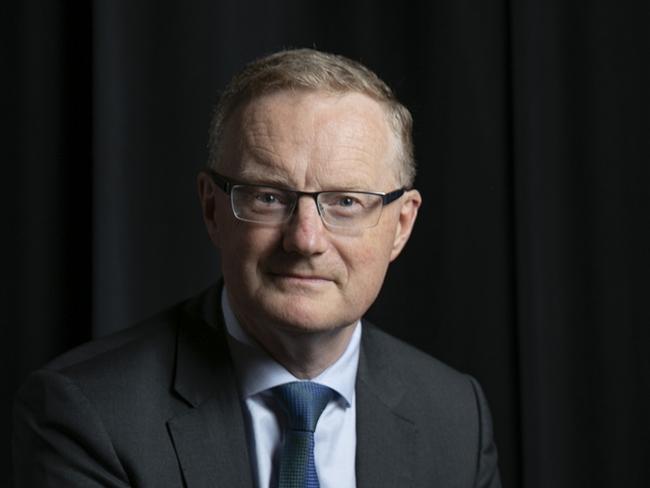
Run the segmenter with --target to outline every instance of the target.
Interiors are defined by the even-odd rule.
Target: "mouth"
[[[288,284],[308,286],[321,286],[335,281],[331,278],[326,276],[313,274],[307,274],[288,272],[271,272],[269,274],[274,281]]]

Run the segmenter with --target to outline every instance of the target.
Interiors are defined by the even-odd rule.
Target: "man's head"
[[[398,141],[398,152],[396,160],[397,169],[402,186],[409,187],[413,185],[416,171],[412,137],[412,117],[408,109],[398,101],[390,88],[373,72],[361,64],[345,57],[308,49],[285,50],[252,62],[233,78],[222,94],[213,115],[210,130],[208,167],[217,170],[222,160],[221,153],[223,132],[231,114],[247,101],[265,94],[282,90],[300,90],[319,91],[337,94],[354,92],[364,94],[376,101],[383,107],[388,122]]]
[[[362,200],[346,194],[316,198],[305,194],[290,202],[290,194],[276,192],[273,188],[311,192],[341,190],[383,193],[410,187],[414,174],[410,141],[411,120],[407,110],[396,101],[387,86],[365,68],[349,60],[305,49],[276,54],[248,66],[232,83],[221,100],[212,125],[210,167],[230,181],[229,185],[203,171],[198,180],[206,227],[222,258],[222,270],[233,310],[244,327],[264,345],[271,335],[333,332],[351,324],[364,314],[379,293],[389,263],[398,256],[408,239],[421,201],[418,191],[409,190],[390,203],[383,204],[381,195]],[[368,219],[349,218],[353,210],[369,215]],[[286,211],[288,203],[296,203],[291,214]],[[244,187],[232,188],[232,184],[263,185]],[[287,216],[284,220],[275,217],[279,214]]]

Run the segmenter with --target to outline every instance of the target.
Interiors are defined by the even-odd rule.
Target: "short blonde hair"
[[[220,147],[226,123],[235,110],[253,98],[284,89],[300,89],[323,90],[337,93],[354,92],[365,94],[384,106],[389,123],[396,137],[401,143],[399,154],[399,178],[402,185],[409,187],[413,186],[416,170],[413,151],[412,128],[412,117],[408,109],[398,101],[393,92],[376,74],[361,64],[345,57],[310,49],[295,49],[278,52],[254,61],[248,65],[232,79],[223,92],[214,111],[210,126],[208,167],[216,169],[219,161]]]

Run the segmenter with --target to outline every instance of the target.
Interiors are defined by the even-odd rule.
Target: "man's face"
[[[205,219],[210,236],[221,254],[222,270],[232,307],[242,326],[259,338],[261,332],[282,331],[290,333],[304,333],[330,331],[352,324],[366,312],[378,294],[390,261],[396,258],[409,236],[420,202],[418,191],[408,192],[398,200],[384,207],[379,223],[370,229],[330,229],[322,222],[313,199],[305,197],[300,198],[291,220],[277,226],[238,221],[231,212],[229,198],[203,174],[199,184]],[[231,118],[224,133],[220,173],[234,181],[308,191],[345,189],[388,192],[402,187],[397,177],[397,140],[387,122],[383,107],[369,97],[358,93],[338,94],[301,90],[277,92],[254,99],[243,106]]]

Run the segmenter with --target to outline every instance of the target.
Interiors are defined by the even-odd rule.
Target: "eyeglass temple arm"
[[[384,195],[382,199],[383,205],[387,205],[401,197],[406,191],[406,188],[402,188],[388,193]]]
[[[220,188],[227,194],[229,194],[232,187],[232,183],[224,178],[220,175],[214,171],[210,169],[206,170],[216,184]]]

